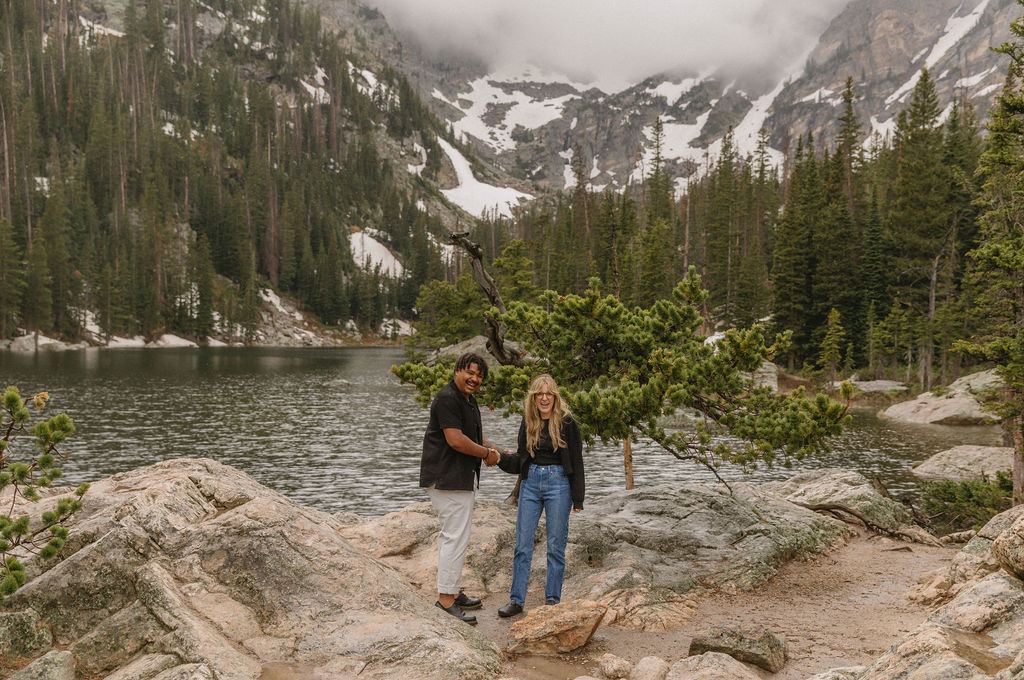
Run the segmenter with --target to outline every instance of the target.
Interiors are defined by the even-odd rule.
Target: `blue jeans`
[[[572,504],[569,482],[561,465],[538,466],[530,464],[528,476],[520,486],[513,567],[513,577],[510,593],[510,600],[521,605],[525,603],[526,594],[534,548],[534,538],[541,514],[545,512],[547,548],[545,600],[560,601],[565,568],[565,551],[568,533],[568,522]]]

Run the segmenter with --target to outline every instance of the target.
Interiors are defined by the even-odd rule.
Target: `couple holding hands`
[[[489,374],[485,359],[474,353],[465,353],[457,359],[452,380],[438,393],[431,404],[429,423],[424,437],[419,486],[426,489],[441,522],[438,540],[437,607],[469,624],[476,624],[476,617],[464,612],[482,607],[481,600],[464,594],[458,587],[470,537],[472,515],[481,462],[521,476],[510,602],[498,609],[498,616],[509,617],[523,612],[536,530],[542,511],[546,517],[547,559],[545,601],[548,606],[560,602],[564,571],[569,514],[582,511],[585,487],[580,430],[559,393],[551,375],[542,375],[533,380],[524,403],[525,414],[520,426],[516,453],[504,452],[483,437],[480,411],[474,395]]]

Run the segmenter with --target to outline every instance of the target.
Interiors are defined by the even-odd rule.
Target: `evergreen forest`
[[[379,63],[368,86],[359,55],[347,52],[314,12],[288,0],[181,0],[126,3],[123,32],[97,30],[97,17],[67,0],[6,0],[0,14],[0,339],[24,329],[78,339],[92,320],[106,336],[172,332],[201,340],[212,335],[245,342],[257,321],[261,287],[287,294],[330,326],[352,322],[371,331],[389,316],[413,320],[420,345],[440,345],[482,332],[482,313],[490,306],[459,259],[442,261],[440,245],[453,221],[425,210],[423,198],[444,204],[436,185],[445,160],[439,136],[471,155],[398,72]],[[839,115],[840,133],[827,143],[809,134],[796,141],[781,166],[774,164],[763,134],[755,154],[741,156],[730,134],[681,193],[663,167],[661,123],[654,124],[654,157],[644,181],[618,193],[592,191],[585,182],[590,160],[579,146],[573,157],[574,187],[525,205],[510,220],[496,215],[471,219],[461,226],[480,245],[505,301],[537,301],[544,290],[582,294],[593,282],[629,306],[647,306],[670,295],[692,266],[708,293],[701,310],[706,333],[761,323],[793,335],[782,362],[790,369],[914,380],[924,389],[947,383],[983,357],[962,343],[1014,333],[1020,325],[1022,273],[990,253],[1020,245],[1019,172],[1024,152],[1017,54],[1009,47],[1006,89],[990,113],[989,133],[982,129],[971,101],[939,102],[928,70],[923,70],[890,138],[869,137],[858,114],[856,88],[848,79]],[[396,279],[358,266],[350,252],[348,234],[368,227],[403,261],[405,274]],[[425,169],[414,175],[396,161],[396,149],[424,148]]]
[[[446,131],[397,72],[377,68],[368,86],[356,59],[339,47],[338,37],[323,30],[316,12],[285,0],[200,3],[193,1],[126,3],[123,32],[103,29],[81,6],[64,0],[6,0],[0,6],[0,338],[11,337],[18,327],[76,340],[91,322],[107,337],[177,333],[202,340],[214,334],[245,342],[258,318],[262,286],[290,295],[330,326],[353,320],[365,329],[378,326],[386,313],[408,316],[423,281],[444,276],[437,250],[427,235],[444,231],[439,221],[416,208],[414,196],[428,191],[442,154],[435,140]],[[399,282],[355,265],[347,237],[352,227],[373,228],[405,263],[406,276]],[[396,178],[379,152],[415,138],[429,156],[421,175]],[[200,30],[200,17],[222,30]]]

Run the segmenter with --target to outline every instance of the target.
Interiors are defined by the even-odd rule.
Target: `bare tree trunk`
[[[0,135],[2,135],[3,147],[3,175],[0,182],[0,218],[5,218],[10,219],[12,210],[11,199],[11,193],[13,184],[11,171],[7,131],[7,126],[6,113],[2,101],[0,101]]]
[[[634,487],[633,464],[631,442],[631,437],[626,437],[623,442],[623,454],[625,478],[625,488],[631,491]]]
[[[1012,419],[1013,427],[1013,445],[1014,449],[1013,464],[1013,505],[1018,505],[1024,503],[1024,414],[1019,413]]]
[[[483,252],[480,246],[468,239],[468,232],[449,233],[449,240],[455,245],[459,246],[470,255],[474,279],[484,292],[493,306],[502,314],[506,313],[506,308],[495,283],[491,276],[484,269],[482,259]],[[487,344],[487,350],[503,365],[524,366],[522,355],[506,348],[504,343],[505,327],[499,318],[485,313]]]
[[[920,369],[920,384],[922,392],[932,388],[932,371],[934,360],[934,330],[936,311],[937,283],[938,268],[942,253],[933,258],[930,277],[928,309],[924,336],[919,349]]]

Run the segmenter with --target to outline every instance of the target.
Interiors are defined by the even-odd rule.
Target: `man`
[[[427,488],[430,499],[438,514],[440,525],[438,540],[437,607],[471,625],[476,625],[476,617],[463,611],[482,607],[480,599],[467,596],[458,588],[470,537],[471,523],[481,461],[490,466],[496,465],[501,456],[495,447],[483,438],[480,412],[474,395],[487,377],[488,367],[483,358],[473,353],[465,353],[456,360],[453,379],[435,396],[430,408],[430,418],[424,438],[419,487]]]

